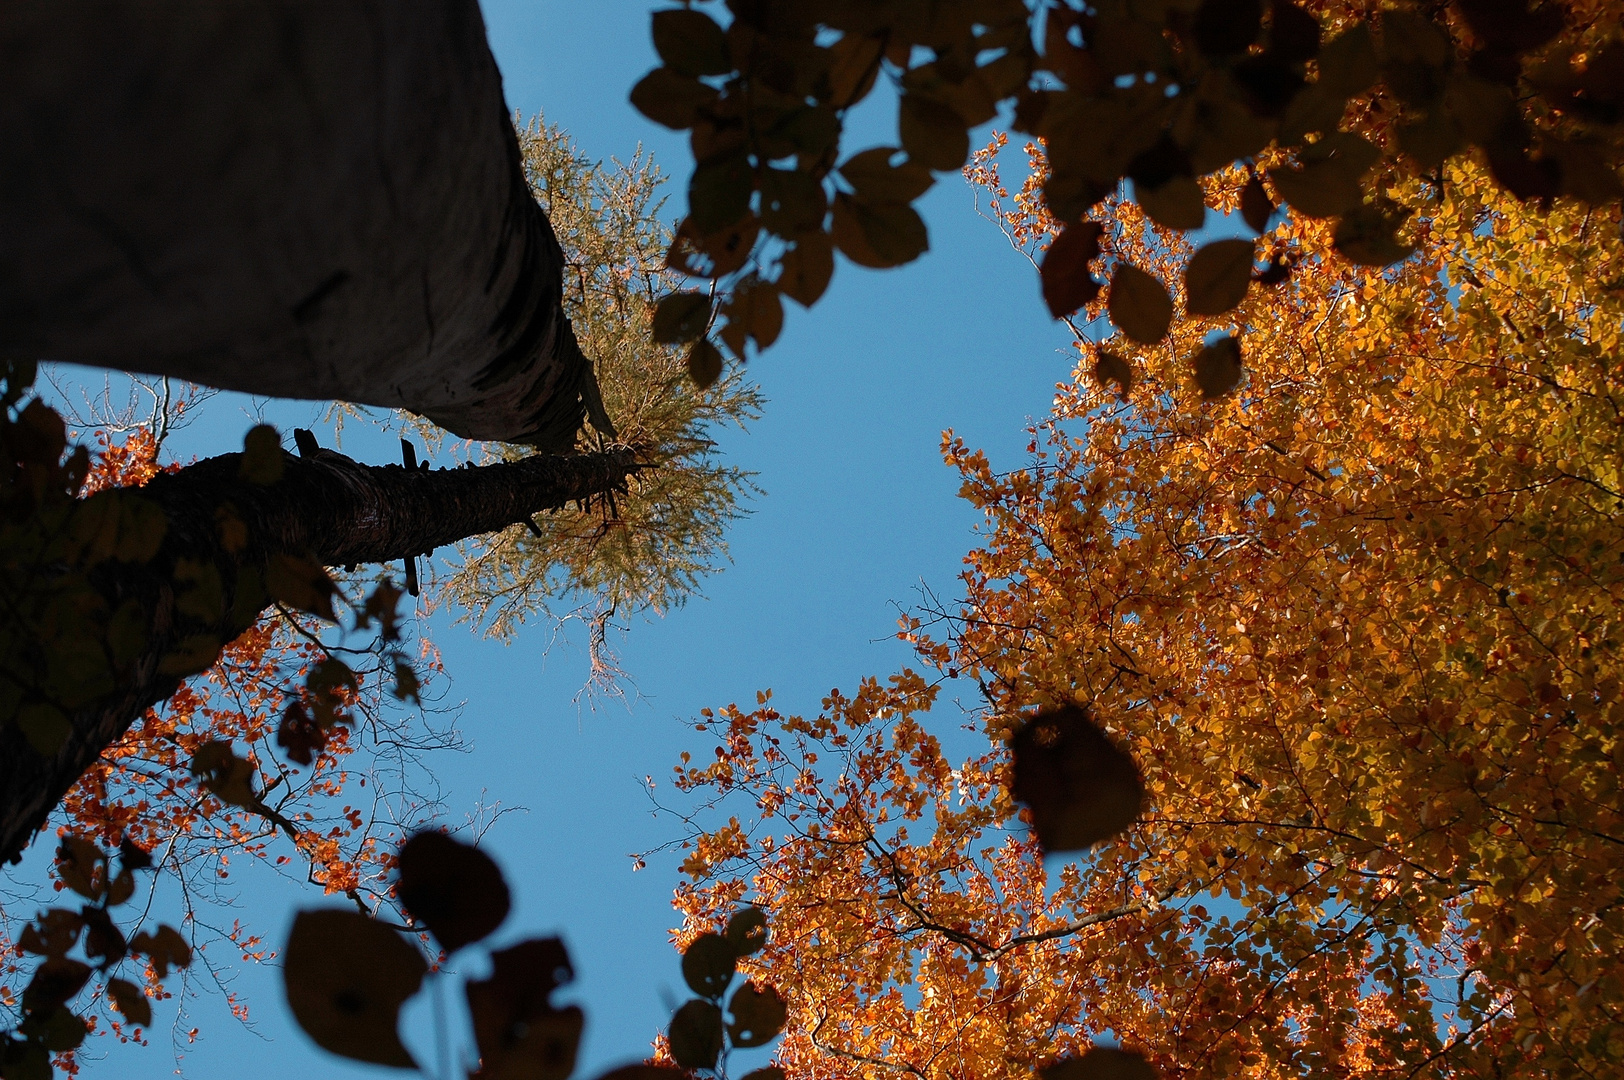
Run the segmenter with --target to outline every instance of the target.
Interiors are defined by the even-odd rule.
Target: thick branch
[[[140,494],[163,509],[167,525],[159,556],[145,563],[102,562],[87,573],[108,612],[135,600],[145,614],[146,645],[134,662],[120,670],[117,691],[81,708],[65,709],[73,731],[63,746],[47,758],[31,747],[16,722],[0,725],[0,860],[18,856],[74,782],[150,707],[172,696],[187,672],[175,662],[182,643],[200,636],[223,644],[247,629],[269,602],[257,585],[260,571],[277,555],[309,556],[326,565],[394,561],[524,521],[532,514],[622,490],[638,466],[632,450],[615,446],[598,453],[534,456],[523,460],[474,468],[432,471],[363,465],[327,450],[308,460],[285,455],[283,479],[265,487],[239,480],[240,455],[223,455],[154,479]],[[220,575],[223,605],[215,619],[201,619],[177,609],[175,566],[181,561],[213,567]],[[234,516],[247,526],[248,546],[230,551],[221,515]]]

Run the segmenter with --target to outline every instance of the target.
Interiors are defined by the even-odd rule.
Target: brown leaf
[[[864,98],[875,83],[880,67],[880,59],[884,44],[883,39],[847,32],[830,47],[831,62],[828,74],[829,103],[837,108],[845,108]]]
[[[683,1005],[674,1015],[669,1031],[670,1052],[676,1063],[686,1069],[709,1069],[714,1068],[724,1044],[723,1020],[721,1010],[711,1002],[695,999]]]
[[[707,932],[694,939],[684,951],[681,966],[684,979],[696,993],[706,997],[719,997],[726,989],[735,974],[739,954],[734,946],[721,935]]]
[[[1252,230],[1260,234],[1266,230],[1269,220],[1275,209],[1273,202],[1269,197],[1260,179],[1254,174],[1242,190],[1240,205],[1243,219]]]
[[[1403,220],[1384,213],[1377,207],[1361,206],[1344,215],[1337,223],[1333,235],[1333,245],[1338,252],[1356,264],[1374,266],[1385,266],[1404,260],[1415,250],[1414,246],[1399,241],[1395,233]]]
[[[795,169],[768,168],[761,173],[761,223],[774,234],[789,237],[822,229],[828,207],[826,194],[822,183],[808,173]]]
[[[934,182],[930,170],[916,161],[905,160],[895,166],[890,162],[901,151],[893,147],[874,147],[856,154],[840,166],[838,172],[851,184],[860,198],[878,202],[911,202],[927,191]]]
[[[478,849],[437,831],[421,831],[409,839],[399,852],[397,891],[404,908],[414,920],[426,927],[448,953],[487,936],[501,924],[510,910],[510,894],[502,873],[493,860]]]
[[[1206,211],[1202,189],[1194,177],[1174,176],[1155,188],[1135,186],[1135,198],[1148,216],[1157,224],[1169,229],[1184,231],[1198,229],[1203,225]]]
[[[720,97],[717,91],[694,78],[680,73],[668,67],[659,67],[648,73],[631,91],[630,100],[635,108],[653,121],[674,130],[682,130],[694,126],[701,108],[711,105]]]
[[[668,67],[686,76],[725,75],[734,69],[729,56],[726,36],[721,26],[704,13],[690,9],[669,9],[655,12],[652,17],[652,37],[657,52]]]
[[[731,321],[736,322],[756,343],[758,348],[764,349],[770,346],[780,334],[784,319],[782,303],[775,284],[757,279],[741,286],[723,311]]]
[[[688,1080],[688,1074],[683,1070],[669,1066],[662,1066],[640,1063],[622,1066],[600,1075],[595,1080]]]
[[[724,363],[724,359],[719,349],[708,339],[702,338],[693,343],[689,350],[686,361],[688,374],[695,386],[702,390],[707,389],[715,383],[722,373]]]
[[[777,282],[780,291],[804,307],[810,308],[825,292],[833,273],[833,241],[827,232],[813,232],[797,237],[793,246],[784,253],[781,259],[781,272]]]
[[[904,93],[899,103],[899,132],[902,145],[911,159],[937,171],[950,171],[960,169],[970,154],[969,135],[964,120],[953,107],[942,102],[916,93]]]
[[[64,884],[81,895],[93,901],[100,899],[105,886],[105,857],[97,845],[81,837],[69,833],[60,840],[56,854],[56,872]]]
[[[189,966],[191,958],[191,949],[179,932],[166,925],[160,925],[158,933],[150,935],[143,931],[136,934],[129,942],[130,952],[147,955],[160,980],[167,977],[170,967],[185,968]]]
[[[728,1034],[733,1046],[747,1048],[765,1045],[781,1031],[787,1017],[787,1006],[777,992],[770,986],[758,987],[753,981],[747,981],[735,991],[729,1003],[729,1011],[733,1019],[728,1026]]]
[[[1126,262],[1121,262],[1113,273],[1108,300],[1108,309],[1112,322],[1130,338],[1143,344],[1155,344],[1166,335],[1173,316],[1173,302],[1164,286],[1152,275]]]
[[[482,1065],[474,1080],[564,1080],[573,1069],[584,1019],[580,1009],[574,1006],[558,1009],[551,1005],[550,994],[574,976],[564,945],[556,938],[529,940],[492,954],[493,968],[489,979],[467,983],[466,992]]]
[[[31,1013],[48,1013],[72,999],[89,979],[92,970],[88,965],[76,960],[54,956],[46,959],[35,971],[22,996],[23,1009]]]
[[[1120,400],[1126,401],[1131,391],[1134,379],[1132,368],[1125,359],[1114,353],[1100,349],[1094,369],[1094,376],[1099,383],[1107,388],[1114,383],[1118,388],[1118,396]]]
[[[18,940],[18,945],[24,952],[53,957],[63,956],[77,941],[83,922],[79,914],[60,908],[52,908],[38,915],[34,921],[25,926]]]
[[[765,945],[768,935],[767,915],[758,908],[752,906],[741,909],[730,918],[723,934],[738,956],[752,955]]]
[[[1359,136],[1337,131],[1299,151],[1300,168],[1277,168],[1268,173],[1274,187],[1294,210],[1309,217],[1328,217],[1337,215],[1357,205],[1362,199],[1361,178],[1380,157],[1380,150]]]
[[[1262,21],[1262,5],[1260,0],[1204,0],[1194,13],[1193,34],[1197,46],[1204,55],[1214,58],[1220,58],[1244,52],[1258,38]]]
[[[912,207],[903,203],[866,203],[840,193],[834,203],[833,238],[837,247],[856,264],[874,268],[888,268],[912,261],[928,250],[928,236],[924,222]]]
[[[1200,349],[1193,360],[1194,377],[1204,402],[1222,398],[1239,386],[1243,375],[1242,356],[1238,340],[1232,336],[1226,336]]]
[[[286,751],[289,760],[308,767],[313,763],[315,755],[324,749],[328,738],[327,731],[311,717],[302,702],[294,701],[289,704],[279,725],[275,742]]]
[[[1086,849],[1123,831],[1140,816],[1145,793],[1136,763],[1097,727],[1084,709],[1071,704],[1038,713],[1010,740],[1013,759],[1012,795],[1030,808],[1036,838],[1045,853]]]
[[[107,985],[107,995],[112,1004],[125,1018],[129,1023],[143,1027],[151,1027],[152,1013],[150,1003],[143,992],[133,984],[123,979],[111,979]]]
[[[271,598],[297,610],[314,614],[330,622],[337,622],[332,600],[337,590],[330,577],[319,563],[309,557],[275,553],[267,561],[264,579],[266,588]]]
[[[1251,281],[1254,258],[1254,243],[1248,240],[1228,239],[1210,242],[1196,251],[1187,266],[1185,276],[1187,314],[1199,316],[1217,316],[1232,309],[1242,301]]]
[[[99,908],[87,905],[82,910],[85,927],[84,951],[87,958],[99,961],[104,970],[124,958],[128,951],[128,946],[122,932],[116,927],[107,913]]]
[[[301,911],[297,916],[284,955],[284,982],[288,1004],[301,1027],[322,1048],[347,1058],[401,1068],[416,1068],[416,1064],[398,1036],[399,1008],[417,991],[428,968],[421,955],[395,931],[358,912],[326,909]]]
[[[1100,254],[1099,241],[1104,229],[1098,222],[1086,221],[1067,226],[1055,239],[1046,253],[1041,266],[1042,292],[1051,313],[1057,319],[1069,315],[1095,299],[1103,285],[1089,273],[1088,264]]]
[[[235,755],[229,742],[218,740],[211,740],[201,745],[194,753],[190,768],[193,775],[199,778],[206,789],[222,801],[231,805],[247,807],[253,804],[256,798],[253,788],[254,769],[250,762]]]
[[[711,234],[745,220],[750,211],[750,200],[756,184],[756,172],[742,149],[737,153],[699,163],[690,178],[688,190],[690,214],[700,234]]]
[[[1042,1067],[1039,1071],[1042,1080],[1158,1080],[1156,1071],[1139,1052],[1114,1047],[1094,1046],[1080,1057],[1063,1059]]]
[[[710,317],[710,298],[704,293],[693,291],[681,291],[664,296],[657,304],[652,322],[652,335],[655,342],[663,344],[676,344],[695,340],[703,334]]]

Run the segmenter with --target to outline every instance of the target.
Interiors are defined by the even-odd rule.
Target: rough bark
[[[614,447],[597,453],[546,455],[482,467],[434,471],[362,465],[329,450],[304,459],[286,456],[284,476],[276,483],[258,487],[239,478],[239,454],[223,455],[153,479],[140,493],[163,509],[167,525],[158,557],[144,563],[103,562],[90,571],[91,580],[110,611],[136,597],[147,617],[147,644],[110,696],[67,714],[73,733],[57,753],[46,758],[30,746],[15,723],[0,725],[0,860],[18,857],[74,782],[148,708],[172,696],[185,675],[160,670],[182,642],[201,633],[223,643],[245,630],[267,605],[244,568],[260,572],[275,555],[307,556],[324,565],[394,561],[523,521],[537,512],[622,489],[637,467],[632,450]],[[215,566],[223,582],[223,603],[216,618],[202,620],[177,611],[175,565],[182,560]],[[220,523],[222,508],[246,525],[247,546],[232,552]],[[238,601],[239,592],[254,597],[247,605]]]
[[[409,409],[462,436],[567,449],[596,390],[560,304],[562,255],[545,216],[530,194],[476,0],[7,0],[0,13],[0,355],[118,367],[270,396],[342,400]]]

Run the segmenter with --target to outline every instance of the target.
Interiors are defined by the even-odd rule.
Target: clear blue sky
[[[771,687],[785,711],[815,711],[822,694],[907,661],[893,635],[898,608],[916,604],[921,581],[950,598],[976,521],[938,455],[939,433],[950,426],[1005,468],[1021,464],[1027,418],[1043,416],[1074,355],[1039,301],[1035,273],[973,209],[971,192],[957,177],[945,176],[924,202],[933,250],[914,266],[880,274],[841,263],[828,296],[810,313],[794,308],[781,341],[749,370],[768,397],[767,415],[749,431],[724,437],[730,460],[755,472],[765,494],[731,533],[733,563],[706,584],[706,597],[657,621],[639,621],[621,643],[621,657],[639,695],[633,707],[582,712],[571,702],[587,675],[584,653],[538,629],[505,648],[437,618],[425,630],[443,650],[471,753],[433,761],[452,824],[482,799],[529,808],[500,820],[485,843],[506,870],[517,901],[497,943],[543,932],[564,936],[579,976],[565,997],[583,1004],[589,1018],[578,1077],[642,1055],[684,992],[669,938],[675,859],[657,860],[635,874],[628,854],[670,840],[677,825],[651,817],[641,778],[665,781],[680,751],[709,752],[683,724],[703,707],[753,701],[757,688]],[[485,0],[484,9],[511,107],[562,124],[593,158],[629,157],[640,143],[682,181],[688,168],[685,141],[635,114],[625,99],[632,84],[655,62],[646,27],[650,0]],[[189,1077],[402,1075],[346,1063],[316,1051],[290,1023],[275,970],[241,970],[232,988],[250,1008],[252,1031],[233,1020],[220,993],[204,990],[187,1003],[185,1026],[203,1030],[180,1064]],[[154,1046],[138,1048],[91,1040],[85,1076],[142,1080],[175,1074],[166,1029],[177,1002],[158,1003]],[[283,940],[293,907],[323,902],[263,874],[243,873],[240,918],[275,944]],[[239,401],[222,397],[178,446],[188,456],[236,449],[249,422]],[[317,411],[305,403],[266,411],[285,431]],[[422,1048],[429,1013],[409,1014],[407,1041]],[[959,722],[951,706],[940,716],[945,727]],[[877,118],[868,140],[886,138]]]

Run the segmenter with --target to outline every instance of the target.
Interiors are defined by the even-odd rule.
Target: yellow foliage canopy
[[[937,687],[913,672],[828,699],[812,721],[731,707],[700,722],[725,734],[715,763],[681,771],[681,786],[757,802],[744,823],[698,834],[678,901],[695,933],[748,891],[782,929],[756,963],[791,1005],[781,1060],[794,1076],[1012,1077],[1100,1037],[1143,1049],[1166,1076],[1615,1076],[1624,1065],[1624,822],[1619,665],[1624,594],[1624,394],[1619,383],[1624,278],[1618,214],[1560,200],[1544,212],[1514,202],[1472,161],[1456,160],[1440,179],[1391,187],[1419,251],[1404,265],[1377,271],[1334,259],[1330,224],[1292,217],[1265,237],[1297,270],[1219,317],[1178,319],[1160,345],[1080,343],[1082,362],[1033,436],[1028,466],[1006,474],[955,439],[945,449],[986,526],[965,567],[963,603],[904,630],[937,675],[975,680],[990,747],[955,766],[927,721]],[[1023,829],[1008,826],[1006,735],[1030,707],[1084,702],[1141,763],[1150,808],[1139,825],[1074,862],[1044,864]],[[1100,241],[1106,256],[1151,269],[1182,304],[1184,244],[1122,203]],[[1209,402],[1188,364],[1206,343],[1244,328],[1246,352],[1239,391]],[[1028,190],[1004,219],[1018,245],[1038,245],[1054,232]],[[1235,208],[1246,178],[1237,169],[1214,180],[1211,201]]]

